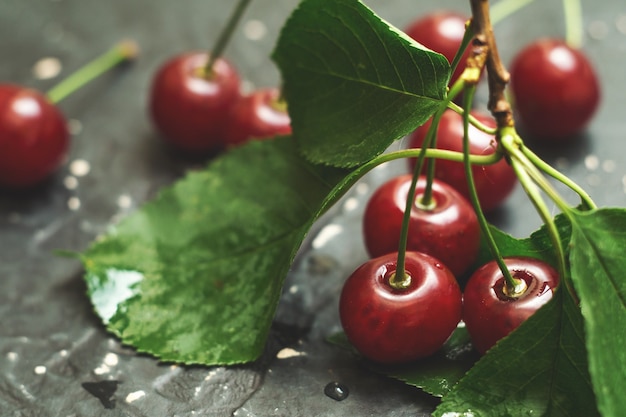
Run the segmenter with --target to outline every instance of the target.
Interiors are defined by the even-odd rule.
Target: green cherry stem
[[[502,136],[501,142],[506,149],[510,151],[511,159],[511,164],[525,192],[533,204],[540,217],[544,223],[554,249],[558,264],[558,270],[561,277],[566,277],[566,262],[565,253],[559,233],[551,214],[542,197],[539,191],[538,184],[546,192],[545,186],[547,182],[537,176],[539,173],[521,151],[517,150],[511,145],[515,140],[515,133],[505,131]],[[552,196],[556,194],[549,191]]]
[[[580,196],[582,202],[588,210],[597,208],[597,206],[586,191],[571,179],[560,172],[544,161],[522,143],[521,143],[519,147],[521,151],[537,168],[565,185]]]
[[[492,128],[482,123],[470,113],[469,118],[469,122],[475,127],[485,133],[492,135],[496,135],[497,131],[497,128]],[[448,105],[448,108],[454,111],[458,114],[462,116],[465,112],[463,108],[454,102],[450,102]]]
[[[251,0],[239,0],[234,9],[229,19],[210,52],[208,61],[204,69],[206,77],[211,75],[213,66],[215,62],[223,53],[230,40],[235,29],[243,14]]]
[[[568,46],[575,49],[579,49],[582,45],[583,41],[583,33],[582,29],[583,25],[582,8],[580,0],[563,0],[563,9],[565,17],[565,40]]]
[[[424,158],[428,158],[443,159],[458,162],[463,162],[464,155],[460,152],[438,149],[416,148],[410,148],[382,154],[375,158],[358,167],[348,175],[331,190],[321,205],[320,213],[324,213],[328,209],[335,203],[354,185],[365,175],[381,164],[400,159],[411,158],[418,158],[422,152],[425,152]],[[490,165],[498,162],[504,156],[497,152],[486,155],[470,155],[470,163],[476,165]]]
[[[432,117],[432,121],[421,149],[419,153],[407,195],[407,199],[403,217],[398,245],[398,254],[395,274],[390,278],[390,283],[394,288],[401,289],[408,287],[407,280],[411,279],[406,275],[405,265],[406,253],[411,213],[414,205],[418,205],[419,209],[430,210],[435,208],[435,204],[432,198],[432,186],[435,175],[435,158],[428,158],[427,175],[427,180],[423,194],[422,194],[416,202],[416,188],[428,150],[435,150],[436,136],[439,123],[444,112],[446,111],[448,102],[454,99],[464,88],[464,80],[461,79],[456,81],[449,91],[446,99]]]
[[[514,278],[505,263],[498,246],[493,236],[488,222],[481,207],[473,177],[472,165],[470,159],[469,134],[469,112],[465,111],[463,115],[464,134],[463,135],[463,160],[465,173],[468,185],[470,201],[476,214],[481,231],[493,257],[504,277],[506,283],[505,288],[506,294],[513,297],[522,294],[526,291],[526,285],[524,280]],[[469,84],[464,93],[463,100],[464,108],[467,109],[471,108],[473,98],[476,87],[476,84]]]
[[[119,64],[134,59],[138,53],[138,48],[135,42],[128,40],[120,42],[103,54],[79,69],[52,88],[47,93],[47,97],[51,102],[56,104],[92,80]]]

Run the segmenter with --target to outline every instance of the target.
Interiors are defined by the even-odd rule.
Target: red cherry
[[[590,62],[581,51],[570,47],[564,41],[553,39],[540,39],[529,45],[518,53],[510,66],[512,92],[514,97],[514,103],[522,126],[533,136],[548,140],[559,140],[569,137],[582,130],[588,123],[596,111],[600,100],[600,88],[597,76]]]
[[[339,311],[342,326],[349,341],[364,356],[372,360],[383,363],[400,363],[426,357],[436,352],[454,331],[461,317],[461,292],[453,274],[435,258],[419,252],[406,252],[405,270],[412,279],[406,288],[396,288],[390,281],[396,270],[397,264],[397,253],[388,254],[368,261],[355,270],[345,283],[340,296]]]
[[[167,141],[183,151],[200,152],[210,152],[224,147],[223,127],[227,124],[227,119],[232,106],[240,97],[240,79],[236,70],[227,60],[220,58],[214,62],[212,74],[205,75],[205,69],[208,59],[208,54],[203,52],[189,52],[174,57],[164,63],[155,74],[150,91],[149,104],[153,122]]]
[[[426,185],[426,178],[421,176],[416,187],[416,201],[411,212],[407,245],[408,250],[424,252],[438,259],[448,267],[457,277],[468,269],[475,260],[479,250],[480,240],[480,227],[475,213],[468,201],[450,186],[438,180],[434,180],[432,190],[433,194],[432,207],[421,207],[418,203]],[[377,257],[388,253],[397,252],[408,193],[412,179],[412,175],[403,175],[389,180],[377,189],[368,201],[363,218],[364,243],[371,257]]]
[[[276,88],[268,88],[254,91],[240,100],[233,106],[228,127],[224,131],[226,143],[230,146],[240,145],[252,138],[261,139],[282,135],[287,135],[291,133],[291,121],[284,102],[281,98],[280,90]]]
[[[517,178],[514,171],[504,158],[494,164],[485,166],[474,166],[472,170],[475,185],[482,210],[489,211],[497,207],[511,194],[517,183]],[[438,127],[436,148],[463,152],[463,121],[460,115],[451,110],[447,110],[442,116]],[[469,200],[470,196],[463,163],[440,159],[436,161],[436,171],[435,176],[453,187]],[[497,145],[494,137],[470,125],[469,130],[470,154],[477,155],[490,155],[496,151]],[[431,124],[431,120],[411,133],[408,145],[412,148],[421,147]],[[496,127],[496,122],[489,116],[475,111],[471,113],[482,123],[490,127]],[[409,159],[410,170],[414,170],[416,159]]]
[[[492,261],[479,268],[470,278],[464,289],[463,319],[474,345],[479,352],[484,353],[494,345],[497,341],[506,336],[551,299],[554,291],[559,284],[559,277],[556,270],[544,262],[533,258],[517,257],[503,259],[513,277],[525,281],[527,288],[525,292],[518,296],[508,296],[505,289],[505,279],[496,262]]]
[[[66,120],[58,108],[43,95],[37,91],[10,84],[0,84],[0,185],[11,187],[26,187],[34,185],[44,180],[56,170],[65,161],[70,143],[70,139]]]
[[[451,64],[461,45],[465,31],[465,27],[468,17],[454,11],[443,11],[443,10],[426,15],[410,24],[406,29],[405,33],[418,42],[428,48],[445,56]],[[470,52],[468,47],[464,53],[462,59],[452,75],[450,84],[454,83],[464,70],[466,61]]]

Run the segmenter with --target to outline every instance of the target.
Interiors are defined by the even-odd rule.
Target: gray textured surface
[[[167,1],[163,0],[0,0],[0,81],[17,83],[44,90],[125,36],[136,39],[143,52],[135,64],[109,73],[61,103],[61,109],[76,127],[69,162],[48,184],[26,193],[0,192],[0,416],[8,416],[378,416],[428,415],[437,402],[415,389],[366,371],[349,355],[326,344],[324,338],[338,328],[336,300],[342,281],[366,256],[360,240],[360,211],[373,187],[403,167],[396,165],[374,171],[316,226],[291,271],[266,353],[257,363],[231,368],[175,367],[123,348],[104,330],[86,298],[79,263],[53,255],[55,249],[81,250],[112,221],[141,205],[161,187],[179,177],[191,165],[170,154],[155,135],[145,112],[146,90],[155,68],[167,57],[189,49],[208,49],[231,9],[226,2],[214,0]],[[626,205],[626,156],[623,151],[626,121],[623,115],[625,88],[623,70],[626,65],[626,8],[621,0],[584,3],[587,52],[595,61],[604,89],[603,103],[587,134],[564,149],[536,149],[547,159],[588,189],[600,205]],[[253,86],[277,85],[278,73],[268,57],[283,21],[297,2],[293,0],[259,0],[253,3],[226,54]],[[502,57],[507,61],[520,46],[537,36],[562,34],[560,1],[548,0],[534,4],[496,27]],[[367,3],[385,18],[401,28],[423,11],[446,6],[467,11],[465,1],[434,2],[373,0]],[[523,237],[540,223],[519,189],[492,219],[512,234]],[[39,81],[31,72],[35,63],[43,57],[57,57],[63,66],[59,78]],[[351,394],[341,403],[324,396],[324,386],[333,380],[346,384]],[[259,20],[268,31],[259,41],[245,38],[249,20]],[[85,176],[74,175],[70,163],[77,160],[87,161],[91,169]]]

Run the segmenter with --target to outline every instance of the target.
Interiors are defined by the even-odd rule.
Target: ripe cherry
[[[407,246],[408,250],[424,252],[440,260],[457,276],[461,276],[475,260],[479,250],[480,240],[480,227],[475,213],[468,201],[450,186],[435,179],[432,188],[432,203],[428,206],[423,206],[420,202],[427,183],[425,177],[420,177],[416,187],[416,198],[411,213]],[[397,252],[408,193],[412,179],[412,175],[402,175],[389,180],[377,189],[367,203],[363,218],[363,226],[364,242],[371,257],[377,257],[388,253]]]
[[[413,22],[406,28],[405,33],[418,42],[428,48],[445,56],[451,64],[461,44],[465,33],[465,24],[469,18],[462,14],[452,11],[439,11],[424,16]],[[454,83],[462,73],[465,67],[465,63],[469,55],[469,47],[464,53],[460,62],[452,75],[450,84]]]
[[[152,120],[167,141],[177,148],[185,151],[207,153],[218,150],[225,146],[223,130],[232,107],[240,97],[240,78],[234,66],[222,58],[216,59],[210,72],[205,71],[209,56],[206,52],[188,52],[176,56],[166,61],[158,70],[153,78],[150,92],[149,103]]]
[[[228,146],[240,145],[252,138],[261,139],[282,135],[287,135],[291,133],[291,122],[285,102],[281,98],[280,90],[276,88],[267,88],[254,91],[250,94],[243,97],[234,105],[230,113],[230,119],[228,123],[228,127],[224,129],[224,137]]]
[[[406,252],[405,269],[410,279],[406,281],[396,279],[397,253],[388,254],[368,261],[355,270],[345,282],[340,296],[339,311],[342,326],[349,341],[365,357],[380,363],[402,363],[426,357],[437,351],[444,343],[455,329],[461,317],[461,293],[453,273],[438,260],[428,255],[417,252]]]
[[[496,262],[492,261],[484,265],[472,274],[464,289],[463,314],[463,319],[474,345],[479,352],[484,353],[494,345],[497,341],[506,336],[551,299],[554,291],[559,283],[559,277],[556,270],[544,262],[533,258],[521,257],[513,257],[503,259],[514,279],[523,280],[526,288],[520,295],[511,295],[506,289],[506,281]]]
[[[560,40],[543,38],[532,43],[520,51],[514,59],[510,67],[511,79],[511,88],[514,98],[514,102],[521,124],[532,136],[547,140],[560,140],[570,137],[584,128],[595,113],[600,100],[600,87],[595,71],[587,58],[580,50],[569,47],[566,43]]]
[[[11,84],[0,84],[0,186],[17,188],[33,186],[47,178],[51,174],[65,161],[70,145],[70,139],[66,120],[55,104],[98,76],[117,65],[135,58],[138,52],[138,46],[131,40],[124,40],[76,71],[56,85],[45,95],[31,89]]]
[[[10,84],[0,84],[0,186],[17,187],[27,187],[37,184],[46,178],[52,173],[64,162],[67,155],[70,143],[70,139],[66,120],[57,107],[42,94],[34,90]]]
[[[514,171],[504,158],[494,164],[483,166],[475,165],[472,170],[476,191],[483,211],[490,211],[502,204],[514,189],[517,183],[517,178]],[[452,110],[447,110],[441,117],[437,133],[437,141],[436,148],[463,152],[463,121],[461,116]],[[435,166],[435,176],[453,187],[469,200],[469,189],[463,163],[439,159]],[[477,155],[490,155],[496,151],[497,145],[494,137],[470,125],[469,130],[470,154]],[[409,146],[413,148],[421,147],[431,124],[431,120],[414,131],[409,137]],[[495,121],[489,116],[475,111],[471,113],[482,123],[489,127],[496,127]],[[410,170],[413,170],[416,163],[415,159],[409,159]]]

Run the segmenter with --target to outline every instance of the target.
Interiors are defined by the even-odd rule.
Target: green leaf
[[[276,140],[256,141],[233,151],[216,160],[205,170],[192,173],[161,193],[157,198],[124,220],[108,234],[97,241],[82,255],[89,294],[96,310],[111,331],[120,337],[122,342],[167,361],[207,364],[228,364],[246,362],[257,358],[263,350],[285,277],[297,250],[312,223],[324,208],[327,200],[342,190],[336,185],[349,176],[350,171],[307,163],[296,151],[293,140],[288,137]]]
[[[626,239],[626,210],[616,208],[581,212],[572,211],[573,230],[570,253],[571,273],[577,293],[581,300],[581,307],[585,322],[585,328],[590,371],[598,402],[598,406],[604,417],[620,417],[626,415],[626,398],[623,391],[626,386],[626,296],[625,261]]]
[[[472,366],[478,360],[478,355],[471,345],[468,334],[465,328],[461,327],[456,330],[440,350],[429,358],[398,366],[381,365],[366,361],[367,366],[372,370],[421,389],[434,396],[441,397],[448,393],[451,389]],[[358,354],[342,332],[329,338],[329,342]]]
[[[381,153],[395,140],[404,136],[426,121],[435,111],[446,96],[446,90],[450,75],[450,65],[444,56],[423,47],[379,17],[358,0],[304,0],[289,18],[281,32],[273,57],[282,73],[284,94],[288,103],[294,135],[303,153],[313,162],[348,167],[359,165]]]
[[[591,417],[599,415],[595,406],[595,400],[587,367],[581,311],[564,288],[555,293],[553,299],[533,315],[514,332],[502,340],[484,356],[475,365],[444,398],[434,415],[439,417],[468,416],[493,417],[516,416],[580,416]]]
[[[527,238],[518,239],[502,231],[494,226],[490,226],[491,232],[495,240],[501,255],[505,257],[512,256],[522,256],[536,258],[548,263],[555,267],[557,266],[557,262],[555,252],[546,227],[544,225],[534,232]],[[554,219],[564,249],[568,245],[571,235],[571,226],[570,222],[566,216],[559,214]],[[486,263],[494,258],[489,249],[484,238],[481,242],[481,248],[478,259],[476,263],[477,267]]]

